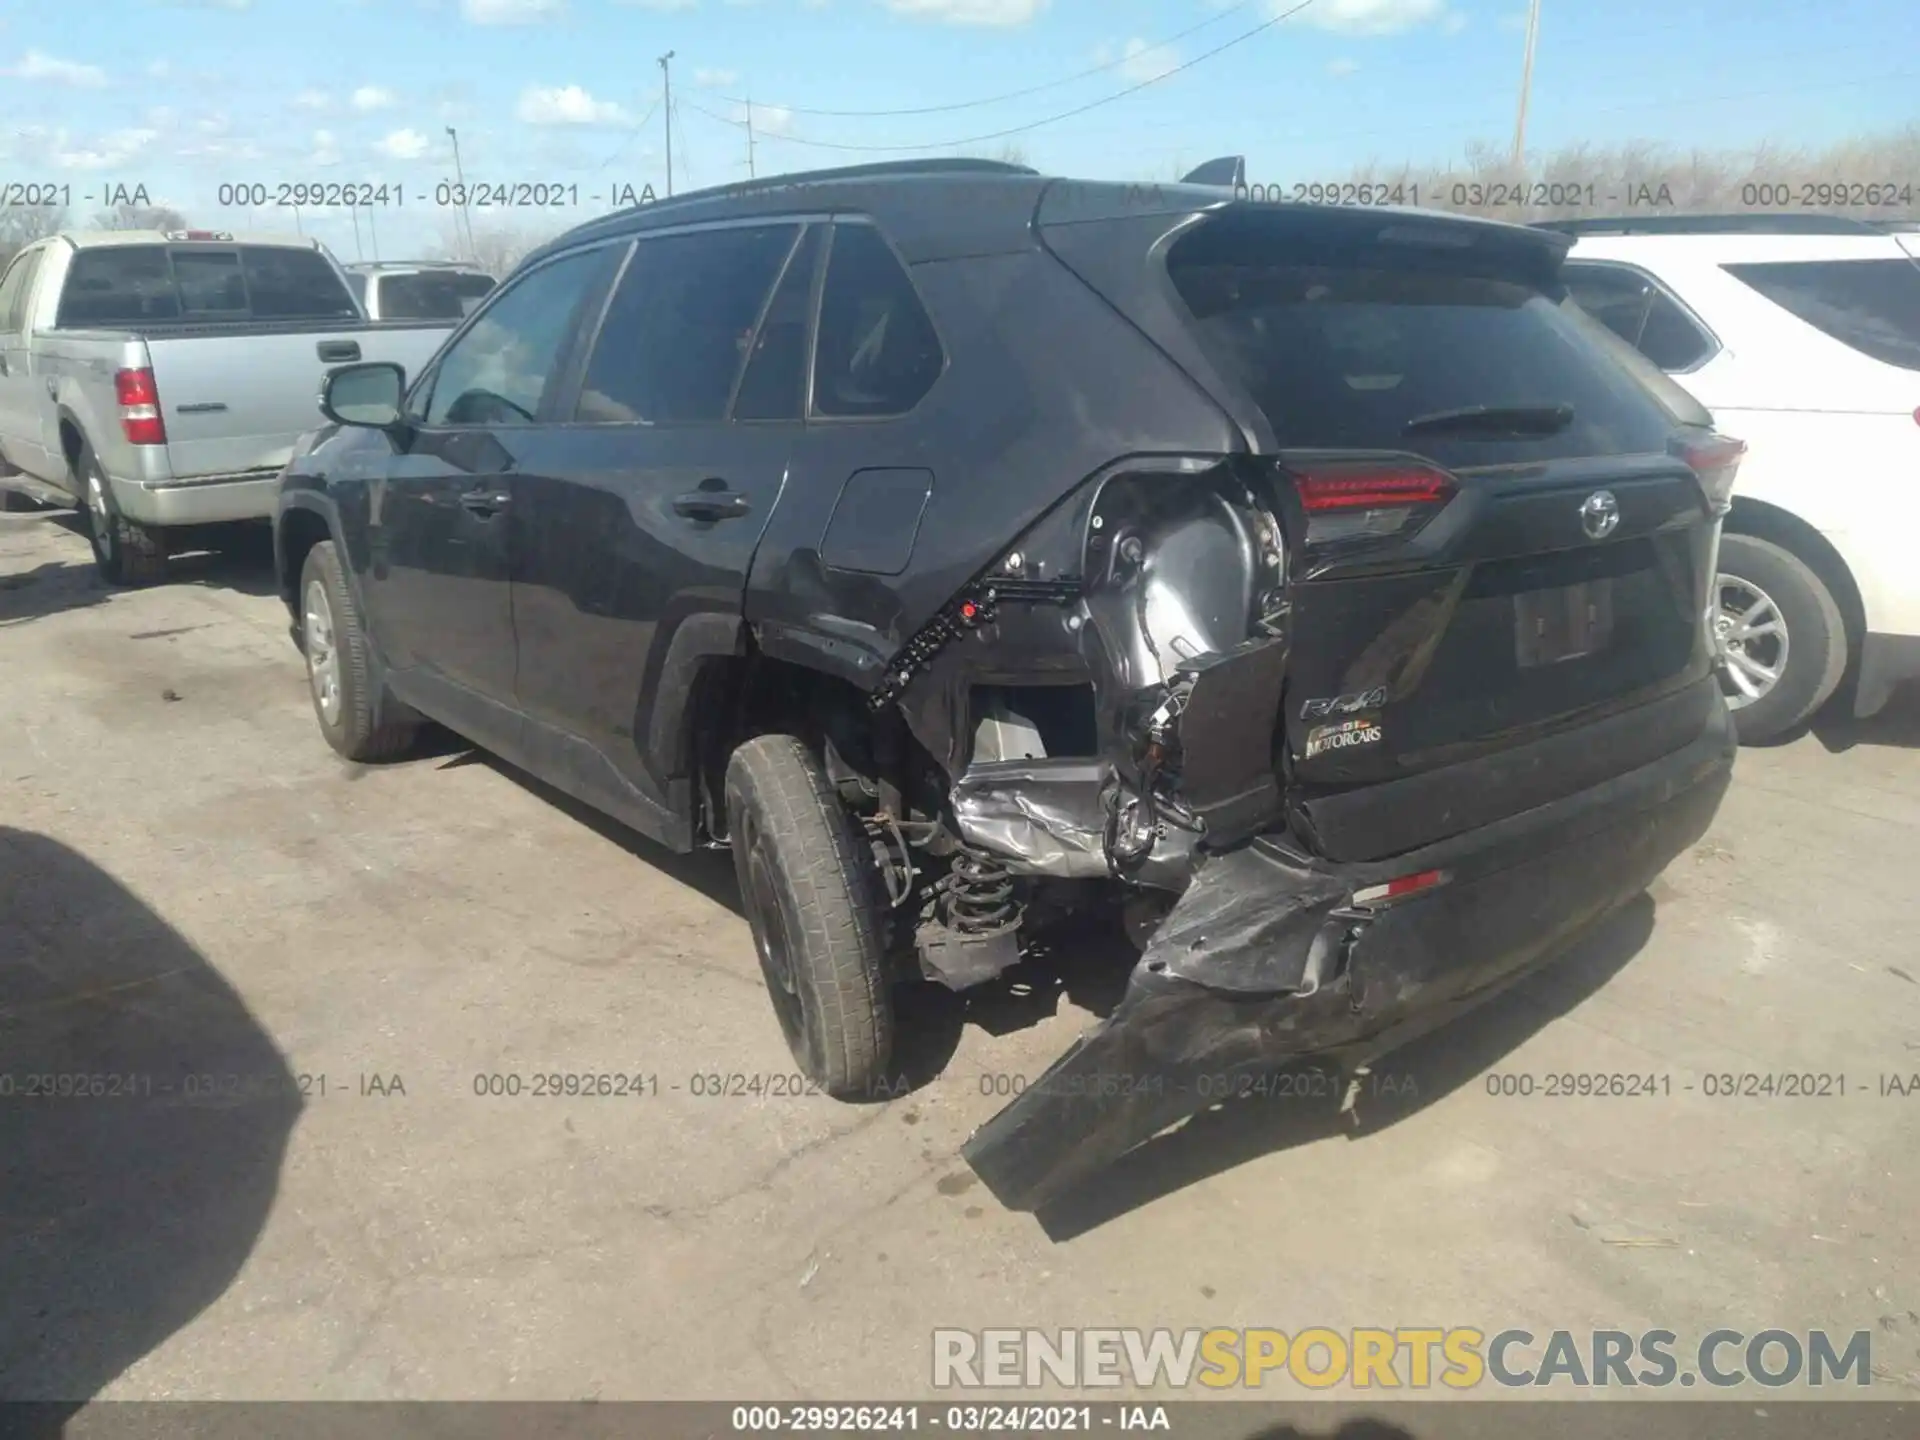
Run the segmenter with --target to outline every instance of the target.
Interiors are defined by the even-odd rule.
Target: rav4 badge
[[[1308,699],[1302,706],[1301,719],[1306,720],[1338,714],[1352,714],[1384,705],[1388,697],[1388,687],[1380,686],[1365,691],[1332,697]]]

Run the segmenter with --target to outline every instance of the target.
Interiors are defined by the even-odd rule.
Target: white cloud
[[[459,0],[462,17],[475,25],[508,26],[533,24],[559,16],[564,7],[564,0]]]
[[[146,74],[151,78],[165,78],[171,71],[170,62],[164,59],[157,59],[146,65]]]
[[[1390,35],[1443,20],[1447,13],[1446,0],[1316,0],[1296,17],[1304,23],[1330,30],[1361,35]],[[1271,7],[1276,14],[1292,8],[1297,0],[1271,0]]]
[[[341,163],[342,156],[334,135],[329,131],[323,129],[313,132],[313,149],[308,159],[308,163],[321,167],[328,167]]]
[[[112,132],[91,143],[74,148],[66,148],[64,133],[52,153],[54,163],[64,168],[76,170],[98,170],[120,166],[142,154],[161,133],[152,128],[134,128]]]
[[[392,107],[396,102],[396,97],[390,90],[377,86],[368,85],[357,88],[350,97],[350,103],[355,110],[366,113]]]
[[[16,79],[47,82],[85,88],[99,87],[106,83],[106,74],[100,67],[59,59],[38,50],[29,50],[17,64],[0,72]]]
[[[1468,28],[1469,18],[1465,14],[1458,12],[1452,12],[1447,17],[1442,26],[1443,33],[1450,35],[1456,35]]]
[[[408,127],[390,133],[375,143],[375,148],[390,158],[406,160],[421,158],[427,151],[428,142],[425,136]]]
[[[535,125],[616,125],[628,122],[629,116],[616,102],[595,100],[588,91],[577,85],[559,87],[530,87],[522,92],[516,110],[517,118],[525,123]]]
[[[331,108],[332,99],[326,92],[312,88],[301,90],[293,97],[291,103],[299,108],[315,111],[324,111]]]
[[[695,70],[693,78],[696,85],[709,88],[730,88],[737,84],[739,77],[737,72],[729,69],[699,68]]]
[[[1046,7],[1049,0],[882,0],[888,9],[899,15],[951,24],[1012,27],[1031,23]]]
[[[1357,62],[1349,58],[1338,58],[1328,63],[1326,67],[1326,73],[1330,76],[1337,78],[1349,76],[1358,71],[1360,67]]]
[[[777,135],[785,133],[792,125],[793,113],[788,107],[756,104],[751,107],[751,117],[754,130],[762,134]],[[748,106],[735,105],[733,116],[736,123],[744,123],[748,116]]]
[[[1122,62],[1119,67],[1122,76],[1133,83],[1144,84],[1163,78],[1178,68],[1180,62],[1176,51],[1165,45],[1154,45],[1137,37],[1127,40],[1122,50]]]

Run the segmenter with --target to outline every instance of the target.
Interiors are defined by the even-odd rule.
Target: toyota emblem
[[[1582,504],[1579,512],[1582,525],[1587,536],[1594,540],[1604,539],[1616,529],[1620,518],[1617,499],[1612,492],[1605,490],[1593,492]]]

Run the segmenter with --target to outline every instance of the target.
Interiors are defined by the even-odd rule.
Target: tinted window
[[[73,258],[62,291],[57,323],[64,327],[131,325],[177,319],[181,313],[165,247],[153,245],[81,249]]]
[[[1169,256],[1169,272],[1217,363],[1242,382],[1265,412],[1282,446],[1414,450],[1450,467],[1662,450],[1674,419],[1639,373],[1593,338],[1594,322],[1483,261],[1423,248],[1417,253],[1354,246],[1337,255],[1323,244],[1294,264],[1288,236],[1251,230],[1244,237],[1231,231],[1188,261],[1183,240]],[[1564,407],[1574,411],[1571,424],[1551,435],[1405,434],[1408,421],[1466,407]]]
[[[603,249],[573,254],[535,269],[501,293],[440,359],[425,419],[429,424],[526,424],[538,418],[541,401],[584,297],[594,289],[613,252]]]
[[[733,415],[738,420],[797,420],[803,415],[807,337],[812,284],[825,227],[812,225],[792,256],[765,315],[735,401]]]
[[[1733,265],[1725,267],[1731,274],[1804,321],[1860,353],[1903,369],[1920,370],[1920,268],[1907,259],[1884,259]]]
[[[595,423],[689,423],[722,421],[764,303],[797,234],[798,226],[780,225],[663,236],[639,241],[605,316],[586,375],[575,419]]]
[[[1712,354],[1714,343],[1664,289],[1641,274],[1620,266],[1568,264],[1564,272],[1566,286],[1580,306],[1665,371],[1687,370]]]
[[[246,282],[242,274],[239,255],[236,251],[197,250],[176,252],[172,259],[174,276],[183,314],[216,318],[246,318],[249,312]]]
[[[364,306],[367,298],[367,277],[364,273],[354,272],[348,272],[346,278],[349,288],[356,299]]]
[[[383,319],[461,319],[477,307],[479,301],[495,287],[492,277],[472,273],[423,271],[383,275],[379,282],[379,308]]]
[[[903,414],[917,404],[939,377],[945,361],[938,337],[904,267],[875,228],[867,225],[836,225],[824,288],[815,369],[813,412],[825,416],[879,416]]]
[[[357,318],[358,310],[334,265],[320,252],[307,249],[259,247],[244,247],[240,250],[252,317],[263,320],[321,318]],[[176,250],[176,263],[189,252]]]

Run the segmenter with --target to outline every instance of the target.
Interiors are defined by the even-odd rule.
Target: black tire
[[[1753,699],[1736,682],[1734,665],[1723,679],[1740,742],[1751,745],[1778,739],[1798,729],[1831,697],[1843,677],[1848,659],[1848,644],[1843,617],[1828,588],[1802,560],[1777,544],[1748,535],[1728,533],[1722,537],[1716,593],[1716,615],[1724,625],[1742,605],[1757,595],[1771,601],[1785,634],[1766,634],[1735,642],[1748,648],[1740,652],[1754,663],[1779,672],[1779,679]]]
[[[882,936],[880,894],[870,849],[812,753],[794,737],[767,734],[737,748],[727,768],[725,791],[731,845],[743,903],[774,1010],[793,1056],[809,1079],[837,1098],[871,1095],[884,1081],[894,1037],[894,1015]]]
[[[130,521],[120,512],[109,482],[89,444],[82,443],[75,469],[77,488],[98,573],[111,585],[134,587],[163,581],[167,573],[169,549],[165,531]]]
[[[417,737],[421,717],[376,688],[371,648],[332,541],[315,544],[305,557],[296,598],[301,649],[308,665],[310,695],[321,731],[336,753],[351,761],[365,763],[396,759],[406,754]],[[327,663],[320,652],[331,658],[333,704],[327,702]],[[324,615],[314,609],[324,603]]]

